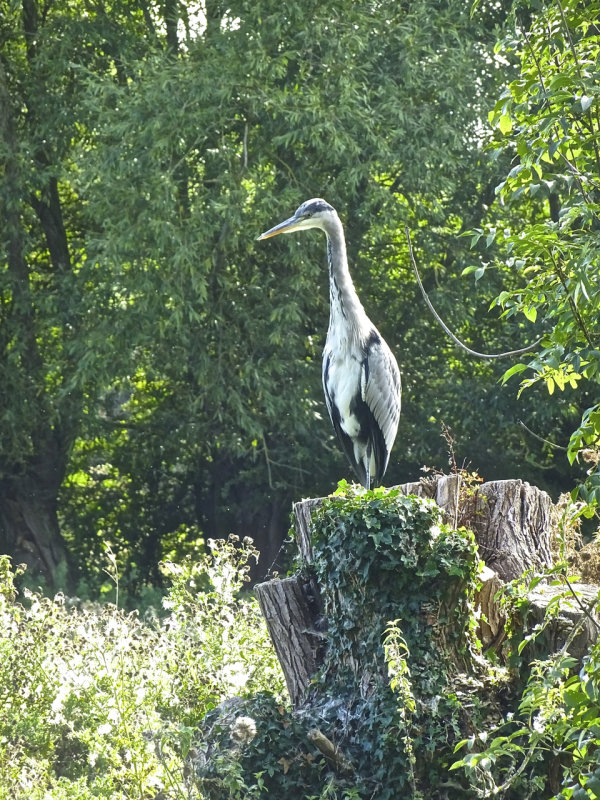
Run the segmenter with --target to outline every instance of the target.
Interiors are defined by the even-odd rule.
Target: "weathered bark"
[[[405,484],[398,487],[404,494],[412,494],[433,499],[444,513],[444,520],[456,528],[457,522],[457,515],[461,498],[462,482],[459,474],[437,476],[432,479],[424,479],[420,481]]]
[[[303,584],[299,578],[294,577],[281,580],[276,580],[257,585],[255,589],[262,613],[267,623],[276,651],[284,673],[288,690],[293,704],[298,705],[303,698],[307,687],[321,662],[322,638],[314,628],[315,620],[311,602]]]
[[[551,511],[552,503],[547,493],[519,480],[486,482],[477,490],[475,513],[471,522],[482,558],[489,567],[495,571],[502,580],[509,581],[519,577],[526,569],[541,570],[552,565],[550,545]]]
[[[550,515],[552,504],[548,493],[519,480],[508,480],[488,482],[467,492],[459,475],[448,475],[399,486],[404,493],[433,498],[443,511],[448,524],[465,524],[474,531],[482,559],[504,581],[512,580],[528,569],[540,570],[551,565],[550,537],[551,523]]]
[[[312,562],[312,548],[310,542],[311,519],[314,511],[321,505],[323,498],[314,498],[312,499],[307,499],[294,503],[293,510],[295,522],[295,532],[301,560],[308,565]]]
[[[323,663],[324,645],[325,638],[322,629],[320,591],[315,582],[301,582],[297,577],[282,581],[274,580],[256,586],[256,592],[279,659],[284,673],[292,702],[297,707],[304,698],[312,677]],[[406,494],[413,494],[434,499],[443,508],[448,523],[455,523],[460,493],[460,477],[454,474],[398,487]],[[301,562],[308,565],[312,562],[313,556],[310,540],[312,514],[322,504],[323,498],[313,498],[294,503],[295,531]]]
[[[568,654],[579,660],[583,658],[590,646],[598,637],[600,630],[600,617],[592,611],[598,599],[599,586],[575,583],[570,588],[565,585],[556,586],[540,584],[536,589],[528,594],[528,605],[522,620],[523,630],[530,630],[545,620],[548,607],[560,597],[556,615],[552,614],[549,621],[542,631],[530,645],[527,654],[528,661],[538,658],[544,658],[546,654],[558,651],[566,644]]]
[[[499,646],[505,637],[505,629],[506,617],[496,599],[497,592],[501,589],[504,584],[495,572],[486,566],[480,575],[481,587],[474,598],[479,611],[479,637],[484,649]]]

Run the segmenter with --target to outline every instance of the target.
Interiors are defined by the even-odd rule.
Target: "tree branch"
[[[548,253],[563,288],[574,318],[579,328],[583,334],[590,348],[594,350],[594,344],[590,334],[571,294],[568,287],[566,276],[558,260],[550,249]]]
[[[487,354],[478,352],[473,350],[460,341],[444,322],[436,311],[431,302],[421,281],[413,251],[409,228],[405,225],[405,232],[408,244],[409,252],[413,268],[417,282],[423,297],[434,317],[446,333],[454,342],[471,355],[479,358],[490,359],[498,359],[530,352],[541,343],[542,337],[535,342],[528,346],[520,349],[494,354]]]
[[[530,429],[522,420],[518,420],[520,426],[532,436],[543,443],[547,444],[553,448],[558,449],[565,451],[567,450],[567,448],[550,441],[540,436]]]
[[[567,575],[565,574],[560,576],[566,583],[569,590],[585,617],[590,620],[597,631],[600,631],[600,626],[591,613],[591,611],[597,604],[598,600],[595,597],[587,606],[582,603],[580,598],[574,589]]]
[[[326,760],[335,771],[347,774],[352,774],[354,770],[351,762],[336,746],[333,742],[329,739],[319,730],[315,728],[308,732],[308,737],[321,753],[322,753]]]

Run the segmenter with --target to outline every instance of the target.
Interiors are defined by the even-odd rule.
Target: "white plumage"
[[[310,228],[318,228],[326,233],[329,270],[330,296],[330,320],[323,356],[323,384],[327,406],[335,430],[346,454],[361,483],[369,489],[372,480],[376,485],[380,483],[387,468],[390,452],[396,436],[400,413],[401,387],[400,373],[394,355],[366,314],[354,288],[348,268],[343,228],[335,209],[319,197],[303,203],[293,216],[262,234],[259,239]]]

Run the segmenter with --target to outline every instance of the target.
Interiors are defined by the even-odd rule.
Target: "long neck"
[[[358,334],[366,318],[365,312],[356,293],[348,268],[345,240],[341,222],[337,219],[327,226],[327,250],[329,270],[330,300],[330,330],[336,323],[344,328],[348,326]]]

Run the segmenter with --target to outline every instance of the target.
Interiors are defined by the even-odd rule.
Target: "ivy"
[[[293,714],[264,697],[249,700],[235,710],[256,720],[257,734],[240,755],[231,739],[231,718],[217,710],[205,725],[205,742],[212,742],[218,729],[216,749],[226,761],[210,761],[200,769],[201,785],[213,800],[228,768],[239,775],[246,791],[256,791],[259,773],[264,789],[273,795],[391,800],[400,796],[413,800],[445,797],[454,744],[495,706],[487,673],[472,665],[471,653],[476,652],[472,602],[479,562],[472,534],[465,530],[453,531],[441,522],[440,511],[434,502],[380,488],[369,491],[342,482],[337,492],[325,500],[314,516],[312,545],[314,560],[309,568],[321,586],[327,627],[325,660],[310,689],[306,703]],[[336,766],[311,745],[310,732],[316,728],[336,744],[342,758]],[[453,778],[457,797],[471,797],[467,784]]]
[[[414,656],[432,644],[423,639],[421,615],[424,606],[440,611],[444,608],[447,592],[457,583],[464,587],[472,587],[478,560],[472,535],[466,531],[451,531],[441,524],[439,509],[432,502],[405,496],[398,490],[375,489],[363,495],[343,482],[337,494],[326,500],[318,512],[313,546],[315,550],[314,571],[325,592],[325,611],[328,618],[332,663],[339,665],[343,660],[345,651],[352,653],[366,642],[367,649],[379,659],[382,655],[381,640],[389,622],[399,617],[408,649]],[[468,617],[467,597],[459,609]],[[360,639],[354,641],[351,631],[360,632]],[[460,638],[464,632],[459,624],[456,629]]]

